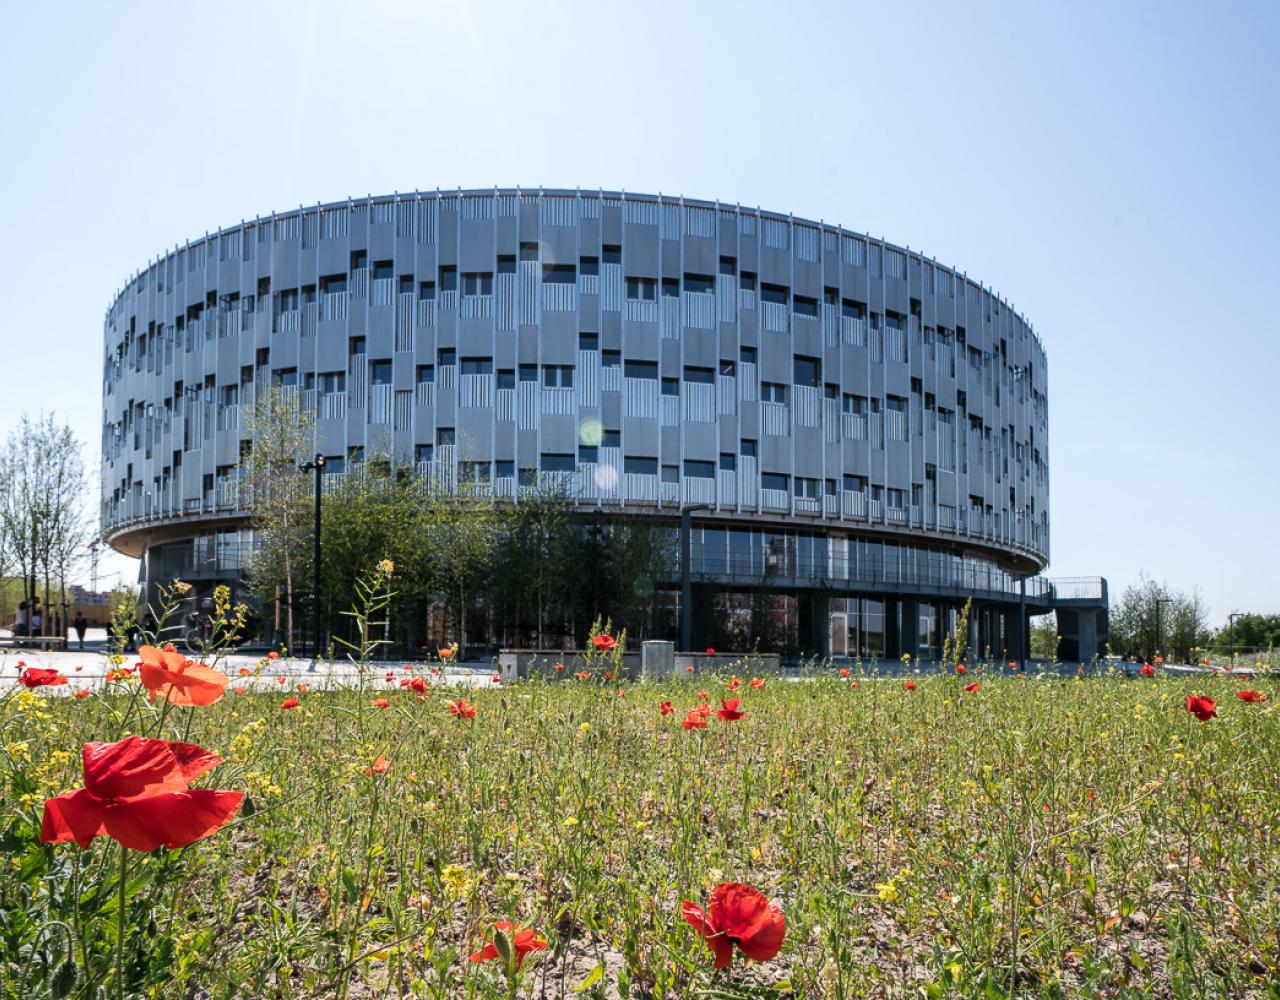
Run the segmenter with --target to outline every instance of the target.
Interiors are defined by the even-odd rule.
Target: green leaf
[[[603,963],[598,963],[581,983],[574,988],[574,992],[583,992],[601,980],[605,971],[605,967]]]

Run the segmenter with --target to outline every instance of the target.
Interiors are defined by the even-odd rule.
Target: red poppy
[[[1236,692],[1236,697],[1244,702],[1255,703],[1265,701],[1267,697],[1264,692],[1253,690],[1241,690]]]
[[[477,712],[475,706],[471,703],[465,700],[459,699],[458,701],[449,704],[449,710],[451,714],[460,719],[471,719],[476,717]]]
[[[851,681],[849,686],[851,690],[858,688],[858,683],[855,679],[855,681]]]
[[[750,687],[754,690],[762,690],[765,686],[765,680],[758,678],[752,678],[750,682]]]
[[[91,692],[87,689],[81,689],[75,692],[74,697],[78,699],[83,699],[91,696]]]
[[[965,686],[964,691],[972,693],[979,691],[980,687],[979,683],[975,682]]]
[[[1024,679],[1026,675],[1022,672],[1019,672],[1014,676],[1019,679]]]
[[[21,674],[18,680],[20,684],[30,689],[46,686],[60,686],[68,683],[67,678],[56,669],[51,669],[32,667],[28,667]]]
[[[240,686],[232,688],[233,692],[237,695],[243,695],[247,693],[247,688]]]
[[[706,647],[706,655],[716,655],[716,650],[712,647]]]
[[[965,665],[961,663],[956,665],[955,670],[956,675],[963,675],[967,673],[967,669]]]
[[[274,660],[279,658],[280,654],[278,651],[272,650],[267,653],[267,659]]]
[[[709,693],[705,690],[701,690],[698,695],[700,701],[705,702],[709,700]]]
[[[694,672],[695,668],[693,664],[688,664],[686,667],[686,672],[690,673]]]
[[[238,671],[238,675],[242,677],[249,676],[252,672],[249,668],[245,667],[240,667]]]
[[[555,665],[555,672],[563,672],[565,668],[564,662],[557,662]]]
[[[843,667],[839,669],[839,676],[842,678],[848,678],[850,675],[850,671],[848,667]]]
[[[903,685],[904,689],[910,691],[916,690],[917,686],[915,682],[908,680]]]
[[[543,936],[530,927],[521,929],[509,922],[497,922],[493,927],[507,935],[515,955],[515,969],[520,969],[526,956],[532,952],[547,949],[547,942]],[[470,955],[470,961],[474,963],[496,959],[501,956],[494,942],[487,942],[481,950]]]
[[[736,698],[721,701],[722,707],[717,712],[717,717],[723,721],[738,721],[745,717],[745,712],[740,710],[739,711],[740,699]]]
[[[1205,696],[1187,695],[1185,702],[1187,711],[1201,721],[1207,721],[1211,718],[1216,717],[1216,701]]]
[[[726,689],[732,691],[737,691],[742,685],[742,678],[734,677],[725,685]]]
[[[296,684],[296,690],[302,693],[306,693],[309,689],[309,684],[304,682]]]
[[[673,714],[674,710],[671,701],[662,701],[660,704],[660,715],[665,716]]]
[[[501,682],[501,674],[496,673],[491,676],[491,683],[497,684]]]
[[[1010,670],[1015,670],[1017,665],[1015,661],[1009,661],[1007,665]]]
[[[276,677],[276,682],[281,685],[285,684],[287,680],[287,676],[281,675]]]
[[[588,671],[582,671],[576,674],[577,679],[582,680],[587,680],[591,677]]]
[[[707,727],[707,723],[705,717],[702,713],[695,709],[690,711],[682,722],[682,726],[687,730],[698,729],[703,729]]]
[[[454,650],[450,647],[442,647],[438,649],[438,656],[443,660],[451,659],[454,655]]]
[[[296,697],[287,698],[281,705],[281,708],[286,710],[296,708],[300,703]]]
[[[1156,656],[1154,659],[1154,663],[1157,665],[1162,665],[1164,662],[1164,658],[1161,656]]]
[[[749,959],[759,962],[766,961],[777,955],[785,938],[785,919],[783,913],[755,888],[741,883],[728,883],[717,886],[713,891],[709,909],[705,912],[688,900],[683,903],[681,916],[700,933],[715,956],[714,966],[718,969],[726,968],[732,960],[734,944]]]
[[[384,708],[390,707],[390,701],[385,698],[374,698],[370,703],[373,707]]]
[[[80,672],[84,669],[82,665],[78,665],[74,668],[76,672]]]
[[[190,788],[191,781],[222,763],[220,758],[197,745],[132,736],[115,743],[85,743],[82,753],[85,787],[46,800],[40,839],[50,844],[74,841],[86,849],[95,837],[105,834],[132,850],[151,851],[161,846],[177,850],[209,835],[228,823],[240,807],[244,793]]]
[[[427,683],[423,678],[417,677],[411,678],[402,678],[400,681],[400,686],[413,691],[423,697],[427,689]]]
[[[603,679],[607,682],[611,682],[614,678],[614,674],[610,671],[606,671],[603,675]]]
[[[1150,664],[1144,664],[1139,672],[1143,676],[1152,676],[1156,673],[1154,667]]]
[[[608,652],[614,649],[617,644],[616,639],[606,634],[599,634],[592,638],[591,642],[597,652]]]
[[[385,675],[384,682],[391,683],[395,679],[395,675],[393,671],[388,671]]]
[[[389,767],[389,760],[384,756],[380,755],[371,767],[365,768],[363,773],[367,776],[371,776],[384,773]]]

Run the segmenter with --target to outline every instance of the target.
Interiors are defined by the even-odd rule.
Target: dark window
[[[461,374],[466,375],[490,375],[493,371],[493,364],[492,359],[480,357],[464,357],[461,362]]]
[[[575,468],[575,458],[573,454],[553,453],[541,453],[539,467],[542,472],[572,472]]]
[[[438,363],[441,367],[448,366],[456,365],[456,350],[452,348],[442,348],[438,350]]]
[[[767,283],[762,283],[761,288],[761,297],[763,301],[773,303],[785,305],[788,301],[789,297],[789,290],[784,286]]]
[[[442,427],[437,429],[437,444],[441,446],[452,446],[455,442],[455,429],[451,427]]]
[[[841,303],[841,310],[843,315],[855,319],[865,319],[866,315],[866,307],[861,303],[848,299],[843,299]]]
[[[602,248],[601,261],[605,264],[621,264],[621,249],[620,245],[613,245],[605,244]]]
[[[433,366],[429,365],[418,365],[416,372],[416,380],[419,384],[428,383],[433,383],[435,371]]]
[[[559,284],[572,284],[576,282],[576,267],[571,264],[543,264],[542,279],[544,283]]]
[[[415,447],[415,461],[420,463],[433,461],[433,446],[430,444],[417,444]]]
[[[850,474],[843,475],[843,488],[847,491],[857,493],[865,493],[867,484],[866,478],[862,476]]]
[[[376,280],[391,279],[394,275],[394,269],[393,262],[389,260],[374,261],[372,272],[372,278]]]
[[[836,482],[835,478],[828,478],[824,480],[824,494],[828,496],[833,496],[837,493]]]
[[[657,294],[657,283],[655,278],[635,277],[628,276],[626,280],[626,297],[633,300],[652,301],[656,300]]]
[[[664,297],[679,298],[679,282],[673,278],[663,278],[661,290]]]
[[[824,304],[831,305],[837,305],[839,301],[839,293],[837,289],[829,286],[825,286],[823,297]]]
[[[521,467],[518,473],[518,484],[522,487],[532,487],[536,485],[537,475],[537,471],[535,468]]]
[[[515,372],[511,369],[503,369],[496,372],[496,388],[500,390],[506,389],[510,390],[515,388]]]
[[[596,463],[598,460],[598,450],[597,446],[580,445],[578,451],[578,461],[585,463]]]
[[[439,286],[442,292],[457,291],[457,269],[453,266],[441,266],[439,269]]]
[[[675,465],[666,465],[664,464],[661,469],[661,482],[668,484],[678,484],[679,480],[679,467]]]
[[[715,474],[715,463],[711,461],[686,459],[684,463],[684,475],[690,478],[713,479]]]
[[[754,365],[756,363],[757,353],[756,348],[752,347],[742,347],[740,350],[740,362],[743,364],[750,364]]]
[[[353,445],[348,447],[347,452],[347,461],[353,463],[364,462],[364,447],[360,445]]]
[[[656,361],[638,361],[628,360],[625,362],[624,373],[625,377],[630,378],[656,379],[658,375],[658,366]]]
[[[611,367],[617,367],[621,365],[621,352],[617,350],[605,349],[602,352],[602,366],[606,368]]]
[[[741,439],[740,454],[744,457],[756,458],[757,454],[757,442],[753,439]]]
[[[679,380],[672,378],[663,378],[661,381],[661,394],[664,396],[679,396]]]
[[[839,396],[839,386],[833,383],[826,383],[824,387],[824,395],[826,399],[836,400]]]
[[[765,489],[786,491],[789,486],[789,475],[770,472],[761,472],[761,487]]]
[[[463,283],[462,290],[464,296],[483,296],[492,295],[493,287],[493,278],[491,272],[468,272],[463,274]]]
[[[392,364],[390,360],[375,360],[369,362],[369,368],[370,380],[373,385],[390,385],[392,381]]]
[[[755,272],[746,271],[742,271],[740,277],[740,287],[744,290],[751,291],[755,291],[757,282],[757,278]]]
[[[621,448],[621,436],[619,430],[604,429],[602,434],[600,446],[607,448]]]
[[[353,356],[357,355],[364,354],[366,350],[366,338],[363,336],[354,336],[349,338],[349,355]]]
[[[537,382],[537,366],[533,364],[522,364],[518,366],[518,374],[520,382]]]
[[[325,294],[339,293],[347,291],[348,283],[348,277],[344,274],[338,274],[334,275],[322,276],[319,283],[321,292]]]
[[[684,277],[684,288],[685,292],[704,293],[712,293],[715,289],[715,280],[713,276],[700,274],[686,273]]]
[[[797,295],[794,298],[793,309],[796,314],[811,317],[818,317],[818,304],[816,299],[807,296]]]
[[[514,460],[497,460],[495,463],[495,474],[497,478],[512,478],[515,474]]]
[[[793,381],[796,385],[816,387],[820,384],[820,362],[817,358],[801,356],[795,356],[793,362]]]
[[[429,281],[419,282],[418,290],[419,292],[419,300],[424,301],[430,301],[435,299],[436,295],[436,286],[434,282]]]
[[[599,349],[599,337],[597,333],[587,332],[579,332],[579,351],[594,351]]]
[[[536,262],[538,259],[538,254],[539,246],[537,242],[521,242],[519,248],[519,257],[521,261],[528,262]]]
[[[579,262],[579,270],[582,275],[598,275],[599,271],[599,258],[592,256],[582,256]]]
[[[497,274],[514,274],[516,271],[516,259],[514,255],[499,255],[497,259]]]
[[[795,481],[795,495],[801,497],[811,499],[817,499],[819,495],[819,484],[818,479],[797,477]]]
[[[555,365],[544,365],[543,370],[543,386],[549,388],[572,388],[574,371],[573,366]]]
[[[714,370],[710,368],[691,366],[684,367],[684,381],[703,384],[714,384]]]
[[[719,468],[724,471],[734,471],[736,468],[736,456],[731,453],[721,453],[719,457]]]
[[[719,374],[726,377],[734,377],[736,372],[736,365],[734,361],[730,360],[722,359],[719,365]]]
[[[719,273],[725,275],[736,275],[737,263],[735,258],[730,256],[721,256],[719,260]]]
[[[624,470],[626,474],[649,475],[657,475],[658,469],[657,459],[650,457],[641,457],[625,456],[624,461]]]
[[[780,403],[785,404],[787,401],[787,393],[786,386],[780,383],[765,382],[761,381],[761,401],[765,402]]]
[[[360,269],[367,267],[367,252],[363,251],[352,251],[350,255],[350,269],[354,271]]]
[[[414,290],[414,279],[412,275],[403,275],[399,277],[398,286],[398,290],[399,294],[412,294]]]

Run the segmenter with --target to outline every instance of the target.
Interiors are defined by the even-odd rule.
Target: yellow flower
[[[192,585],[179,579],[172,582],[172,590],[179,595],[185,595],[192,589]]]
[[[441,874],[441,880],[453,900],[460,900],[466,898],[470,893],[472,882],[466,871],[461,865],[451,864],[444,868]]]
[[[385,558],[377,564],[377,570],[386,576],[390,576],[394,573],[395,567],[393,562],[390,558]]]
[[[567,816],[563,821],[563,826],[566,828],[571,829],[579,825],[579,820],[574,816]]]
[[[900,895],[893,878],[886,883],[878,883],[876,886],[878,898],[882,901],[887,903],[896,901]]]

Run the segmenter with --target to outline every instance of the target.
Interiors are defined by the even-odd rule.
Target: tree
[[[1110,610],[1109,645],[1113,652],[1122,655],[1136,655],[1149,661],[1159,654],[1177,660],[1193,659],[1193,650],[1208,646],[1211,635],[1207,623],[1207,608],[1198,592],[1194,590],[1189,594],[1173,589],[1166,583],[1158,583],[1142,575],[1137,583],[1129,585]],[[1157,636],[1157,599],[1159,603],[1159,636]]]
[[[1215,648],[1227,653],[1234,649],[1247,652],[1271,649],[1280,645],[1280,614],[1244,614],[1236,617],[1233,622],[1229,620],[1214,636],[1213,643]]]
[[[1030,632],[1030,654],[1033,659],[1056,659],[1059,645],[1056,617],[1051,614],[1036,617],[1032,620]]]
[[[31,609],[42,596],[39,584],[43,583],[42,635],[52,632],[50,586],[56,582],[65,622],[65,590],[67,578],[82,554],[89,537],[83,505],[86,486],[80,444],[68,426],[58,424],[51,414],[33,420],[25,414],[9,435],[0,463],[0,549],[8,554],[23,580],[23,599]]]
[[[246,415],[244,431],[250,443],[240,462],[241,505],[249,514],[258,536],[249,571],[250,583],[261,598],[275,602],[275,630],[280,628],[282,592],[286,622],[284,637],[286,648],[294,648],[296,583],[311,567],[312,516],[310,512],[310,476],[299,467],[313,457],[315,411],[302,406],[295,388],[270,387],[257,397]]]

